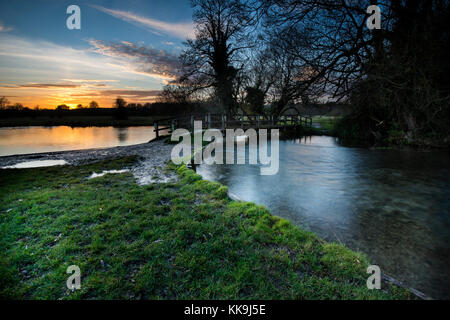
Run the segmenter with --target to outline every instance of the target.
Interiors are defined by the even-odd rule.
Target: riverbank
[[[102,161],[92,162],[94,155],[101,156],[101,150],[88,150],[89,156],[77,158],[75,152],[66,152],[66,159],[77,165],[29,169],[2,169],[0,183],[1,240],[0,293],[1,298],[34,299],[299,299],[408,299],[414,297],[405,290],[382,283],[382,290],[368,290],[366,286],[368,260],[362,254],[353,252],[338,244],[328,243],[280,218],[272,215],[266,208],[250,203],[232,201],[227,194],[227,188],[217,183],[202,180],[200,176],[185,167],[164,166],[160,171],[175,178],[165,183],[143,182],[133,173],[146,162],[144,148],[151,148],[169,158],[163,141],[156,141],[144,146],[104,149]],[[81,268],[81,290],[71,291],[66,288],[66,268],[73,263]],[[131,171],[88,179],[93,173],[124,169]],[[119,148],[128,152],[125,158]]]
[[[6,156],[0,157],[0,168],[12,166],[18,163],[27,163],[37,161],[64,161],[70,165],[80,165],[89,163],[100,160],[106,163],[120,157],[139,157],[140,160],[131,170],[136,179],[138,184],[146,184],[154,182],[168,182],[173,180],[176,175],[164,169],[169,158],[173,146],[165,142],[164,139],[154,140],[150,143],[145,143],[127,146],[121,146],[109,148],[103,148],[41,153]]]
[[[348,146],[364,147],[372,149],[386,149],[409,150],[432,150],[449,149],[450,145],[450,141],[448,137],[445,139],[437,139],[423,138],[408,142],[404,139],[392,137],[380,142],[374,143],[370,143],[362,138],[354,134],[350,135],[347,131],[348,128],[342,126],[340,122],[344,117],[338,116],[330,116],[325,115],[321,116],[312,116],[313,127],[304,130],[303,134],[310,135],[321,135],[337,137],[343,145]]]

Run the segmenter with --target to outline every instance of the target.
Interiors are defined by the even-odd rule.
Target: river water
[[[272,212],[316,233],[326,240],[344,243],[349,247],[366,253],[373,264],[379,265],[382,271],[435,298],[450,298],[450,198],[450,154],[445,151],[419,152],[415,151],[375,150],[343,147],[336,142],[334,138],[322,136],[315,136],[280,142],[280,165],[278,173],[272,176],[261,176],[259,165],[201,165],[196,169],[204,178],[221,182],[229,187],[230,192],[242,199],[267,206]],[[147,142],[155,137],[152,126],[123,128],[103,127],[73,128],[64,126],[45,127],[0,128],[0,156],[45,152],[131,145]]]
[[[352,249],[364,252],[373,264],[379,265],[382,271],[434,298],[450,298],[450,154],[445,151],[428,151],[372,150],[340,146],[333,137],[315,136],[280,142],[280,165],[278,173],[272,176],[261,176],[258,165],[200,165],[197,170],[204,178],[220,182],[228,186],[231,193],[242,199],[267,206],[274,214],[285,218],[300,226],[316,233],[326,240],[340,242]]]
[[[58,151],[77,150],[95,148],[105,148],[119,146],[125,146],[147,142],[155,138],[155,134],[152,126],[122,127],[78,127],[60,126],[48,127],[37,126],[33,127],[8,127],[0,128],[0,156]]]

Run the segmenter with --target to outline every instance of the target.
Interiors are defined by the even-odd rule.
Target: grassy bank
[[[180,177],[177,183],[137,186],[131,173],[111,174],[90,180],[86,179],[91,173],[109,169],[120,169],[131,165],[136,159],[124,158],[111,161],[73,167],[69,166],[31,169],[0,170],[0,298],[37,299],[297,299],[382,299],[411,298],[407,292],[397,287],[382,286],[382,290],[367,290],[366,258],[337,244],[324,242],[313,234],[299,229],[287,221],[272,215],[266,208],[250,203],[232,201],[227,196],[227,188],[219,184],[202,180],[200,176],[184,167],[176,169]],[[81,290],[71,291],[66,288],[66,270],[69,265],[78,265],[81,270]]]

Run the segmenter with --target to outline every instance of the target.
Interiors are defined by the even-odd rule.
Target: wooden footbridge
[[[257,115],[237,115],[232,117],[222,114],[214,114],[208,113],[208,114],[184,116],[158,120],[154,122],[154,129],[157,139],[160,135],[160,131],[167,131],[172,132],[178,128],[183,128],[189,130],[194,130],[194,121],[202,121],[202,127],[205,129],[218,129],[223,132],[227,129],[232,129],[241,128],[245,130],[252,128],[256,130],[261,129],[283,129],[300,127],[311,128],[312,126],[312,118],[308,116],[296,115],[282,115],[278,117]]]

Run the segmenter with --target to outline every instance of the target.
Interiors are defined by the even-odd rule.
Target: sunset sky
[[[92,100],[97,101],[101,107],[110,107],[115,97],[120,96],[129,102],[152,102],[163,86],[168,80],[173,79],[177,71],[177,57],[181,51],[183,41],[192,35],[192,11],[188,0],[133,0],[125,1],[113,0],[97,1],[27,0],[5,1],[1,0],[0,5],[0,96],[6,96],[11,103],[19,102],[28,107],[54,108],[63,103],[73,107],[79,103],[86,105]],[[67,6],[77,4],[81,10],[81,30],[69,30],[66,26],[66,21],[69,16],[66,12]]]

